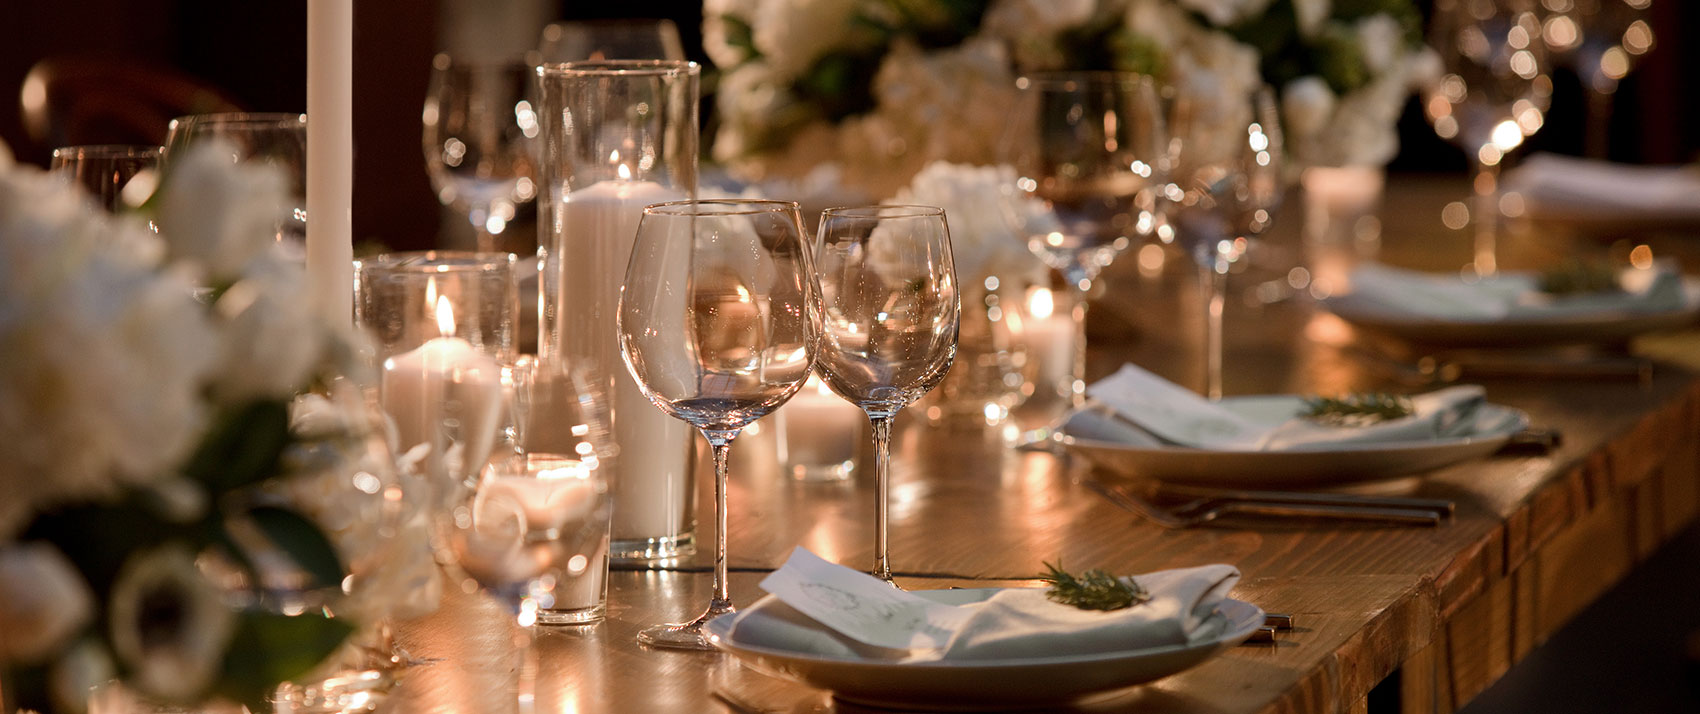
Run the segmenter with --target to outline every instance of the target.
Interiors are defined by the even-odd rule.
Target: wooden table
[[[1526,410],[1537,425],[1561,429],[1565,442],[1552,453],[1495,457],[1380,486],[1377,490],[1453,499],[1457,518],[1438,528],[1344,526],[1317,522],[1240,523],[1230,527],[1167,531],[1130,517],[1079,483],[1085,463],[1004,448],[997,435],[973,428],[924,426],[906,414],[894,448],[891,562],[906,587],[982,586],[1030,579],[1046,560],[1132,573],[1212,562],[1233,563],[1245,574],[1232,596],[1296,616],[1298,627],[1271,645],[1243,646],[1182,674],[1076,709],[1097,712],[1363,712],[1377,684],[1407,712],[1451,712],[1487,686],[1700,513],[1700,378],[1680,368],[1660,364],[1648,380],[1484,380],[1490,400]],[[725,654],[643,650],[632,639],[642,626],[694,616],[709,597],[706,557],[672,569],[612,573],[609,620],[599,626],[538,634],[531,705],[539,712],[859,712],[817,690],[759,674]],[[863,476],[844,484],[798,483],[779,473],[770,441],[758,436],[736,444],[730,494],[732,590],[736,602],[750,604],[762,594],[756,583],[798,544],[854,568],[871,565],[871,483]],[[400,712],[500,712],[513,710],[524,659],[504,611],[480,596],[452,592],[442,612],[400,628],[400,641],[416,656],[437,661],[411,670],[386,708]],[[1301,299],[1229,308],[1228,394],[1388,388],[1385,374],[1354,354],[1352,329]],[[1197,381],[1197,332],[1173,329],[1199,320],[1185,269],[1172,265],[1153,277],[1124,266],[1094,306],[1091,377],[1132,359],[1186,385]],[[1389,184],[1383,222],[1389,261],[1434,267],[1460,265],[1468,259],[1467,239],[1438,225],[1439,207],[1461,190],[1462,181],[1407,179]],[[1564,252],[1547,242],[1508,245],[1502,265],[1517,265],[1517,256]],[[1296,251],[1292,219],[1272,243]]]

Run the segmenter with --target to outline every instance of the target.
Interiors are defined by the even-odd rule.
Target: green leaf
[[[327,659],[347,638],[354,628],[348,623],[316,614],[292,616],[260,612],[239,613],[237,627],[225,657],[222,675],[214,690],[217,694],[245,704],[255,712],[271,711],[269,697],[278,684],[301,677]]]
[[[190,460],[185,470],[185,475],[206,485],[214,495],[253,484],[276,475],[281,453],[290,442],[288,404],[279,400],[253,402],[223,414]]]
[[[344,576],[342,565],[333,545],[315,523],[296,511],[270,506],[251,509],[247,514],[266,536],[321,587],[339,587]]]

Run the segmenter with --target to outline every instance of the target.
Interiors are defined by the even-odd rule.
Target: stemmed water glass
[[[1172,100],[1170,111],[1175,150],[1171,156],[1173,181],[1166,191],[1164,212],[1180,244],[1198,265],[1204,303],[1204,394],[1213,401],[1222,397],[1223,329],[1227,275],[1233,263],[1245,255],[1251,240],[1268,228],[1283,194],[1283,144],[1274,92],[1259,84],[1243,92],[1223,92],[1213,87],[1203,94],[1190,94],[1183,87]]]
[[[887,516],[891,426],[897,413],[937,385],[949,370],[956,352],[960,307],[947,225],[943,209],[923,206],[875,206],[827,209],[822,215],[815,251],[824,308],[819,360],[822,377],[832,390],[866,411],[872,427],[876,459],[875,556],[873,575],[889,583],[892,577],[887,554]]]
[[[1074,366],[1068,392],[1076,403],[1084,396],[1085,312],[1088,292],[1104,267],[1156,228],[1155,189],[1161,182],[1166,133],[1162,107],[1151,79],[1128,72],[1060,72],[1031,74],[1016,80],[1020,99],[999,152],[1018,172],[1017,186],[1023,192],[1044,202],[1057,220],[1044,232],[1026,236],[1030,251],[1062,274],[1077,306]]]
[[[272,166],[282,174],[290,189],[291,203],[278,218],[278,239],[288,247],[304,249],[306,230],[306,115],[285,113],[217,113],[179,117],[171,121],[161,161],[165,171],[169,173],[171,163],[186,152],[189,147],[211,140],[221,140],[232,150],[232,160]]]
[[[422,113],[423,145],[428,174],[441,202],[466,216],[476,235],[476,250],[486,252],[499,249],[498,240],[519,206],[536,198],[538,180],[530,141],[538,135],[540,123],[534,98],[535,67],[526,61],[474,62],[457,60],[440,53],[434,59],[429,89]]]
[[[74,183],[83,187],[100,206],[110,212],[138,208],[151,196],[160,179],[159,170],[162,147],[131,145],[85,145],[55,148],[51,154],[50,170],[68,177]]]
[[[651,626],[639,633],[639,641],[653,646],[712,649],[701,628],[708,620],[734,609],[727,590],[727,513],[728,451],[741,429],[778,408],[801,388],[815,364],[821,309],[811,256],[805,245],[797,203],[775,201],[711,200],[662,203],[645,208],[620,295],[618,320],[621,355],[644,395],[666,414],[696,426],[712,447],[715,466],[716,527],[713,596],[705,612],[690,623]]]
[[[1470,268],[1481,277],[1497,273],[1496,253],[1499,222],[1498,173],[1503,158],[1542,126],[1552,91],[1540,22],[1535,14],[1533,0],[1436,0],[1430,41],[1445,65],[1445,74],[1425,92],[1424,110],[1438,135],[1457,144],[1470,155],[1476,204],[1471,213],[1474,230],[1474,260]]]
[[[686,59],[677,25],[669,19],[632,18],[585,20],[552,23],[544,28],[539,46],[542,61],[550,63],[636,59],[682,61]]]

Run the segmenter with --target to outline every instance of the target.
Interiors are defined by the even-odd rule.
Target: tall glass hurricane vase
[[[804,243],[797,204],[788,202],[735,200],[665,203],[645,208],[619,299],[619,341],[626,366],[649,401],[663,413],[697,428],[711,445],[715,464],[716,517],[713,597],[704,614],[689,623],[653,626],[639,634],[639,641],[656,646],[711,649],[701,629],[706,620],[733,610],[726,579],[728,453],[733,440],[744,427],[778,408],[802,387],[815,363],[822,310],[810,254]]]
[[[1175,97],[1169,110],[1177,151],[1173,154],[1172,187],[1163,208],[1178,240],[1198,266],[1205,319],[1203,352],[1204,372],[1203,393],[1212,400],[1222,398],[1223,328],[1227,275],[1233,263],[1245,255],[1251,241],[1268,228],[1284,193],[1283,172],[1283,142],[1278,120],[1278,106],[1273,91],[1262,84],[1237,93],[1211,92]]]
[[[1076,403],[1084,397],[1085,323],[1086,296],[1102,270],[1118,256],[1157,228],[1156,189],[1161,182],[1166,129],[1154,82],[1140,75],[1122,72],[1061,72],[1032,74],[1018,79],[1019,99],[1000,153],[1018,170],[1017,186],[1025,193],[1043,201],[1056,217],[1051,225],[1027,224],[1029,249],[1065,277],[1077,314],[1073,378],[1070,390]]]
[[[825,311],[822,327],[820,370],[829,388],[866,411],[872,427],[876,458],[875,547],[874,575],[891,583],[887,531],[891,426],[898,412],[936,386],[948,372],[955,356],[961,308],[945,216],[942,209],[923,206],[877,206],[861,208],[833,208],[823,213],[815,250]]]
[[[654,410],[631,375],[621,368],[615,308],[645,205],[691,198],[696,192],[698,144],[698,66],[688,62],[634,60],[543,65],[539,70],[543,148],[541,224],[542,282],[540,357],[544,362],[562,362],[608,379],[614,440],[623,454],[611,478],[614,500],[610,556],[624,560],[676,557],[691,552],[695,525],[690,463],[691,435],[689,426]]]

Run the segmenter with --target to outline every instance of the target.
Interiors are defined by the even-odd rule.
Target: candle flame
[[[1029,302],[1029,315],[1035,318],[1048,318],[1054,310],[1053,294],[1049,288],[1035,288]]]
[[[449,337],[455,335],[455,323],[451,303],[445,297],[437,297],[435,308],[436,320],[442,337]]]
[[[631,172],[628,166],[624,164],[620,164],[617,168],[617,172],[621,180],[631,180],[632,177]]]

